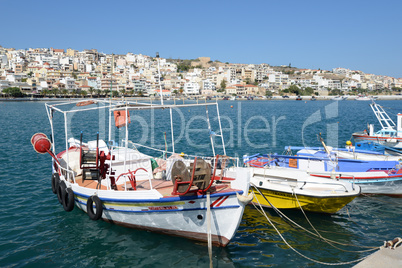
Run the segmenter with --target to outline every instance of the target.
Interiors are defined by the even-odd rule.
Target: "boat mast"
[[[110,111],[112,104],[111,106],[112,94],[112,85],[113,81],[112,80],[114,69],[114,54],[112,53],[111,67],[110,82],[110,89],[109,106],[109,136],[108,140],[111,141],[112,129],[111,116],[112,118],[111,109]]]
[[[372,109],[379,122],[384,130],[394,130],[394,129],[396,125],[393,121],[384,110],[381,106],[372,101],[373,102],[369,105]]]

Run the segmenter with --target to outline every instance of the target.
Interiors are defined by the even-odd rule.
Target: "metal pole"
[[[126,171],[127,170],[126,165],[127,154],[128,148],[128,113],[127,106],[126,104],[125,111],[125,136],[126,134],[125,141],[125,149],[124,166],[124,171]]]
[[[68,143],[68,131],[67,127],[68,129],[67,122],[67,117],[66,113],[64,113],[65,129],[65,139],[66,151],[67,159],[67,163],[66,167],[67,171],[66,175],[69,174],[69,165],[70,167],[69,162]]]
[[[213,154],[214,158],[215,156],[214,141],[214,139],[212,137],[212,132],[210,123],[209,119],[209,115],[207,105],[206,108],[206,114],[208,127],[210,138]]]
[[[172,108],[170,108],[170,115],[171,131],[172,147],[172,152],[175,153],[174,138],[173,122],[172,112]]]
[[[217,111],[218,120],[219,124],[220,131],[222,142],[223,149],[224,153],[224,155],[226,155],[226,151],[225,146],[223,135],[221,124],[220,115],[219,110],[218,103],[216,103]]]

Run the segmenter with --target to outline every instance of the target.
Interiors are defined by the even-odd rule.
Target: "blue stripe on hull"
[[[150,202],[155,203],[159,202],[163,203],[168,202],[183,201],[197,199],[201,199],[206,198],[206,195],[199,195],[201,196],[196,195],[198,196],[192,196],[172,197],[156,199],[127,199],[121,200],[123,199],[104,198],[98,197],[103,201],[119,203],[148,203]],[[211,194],[210,196],[211,198],[215,197],[226,196],[236,195],[236,193],[243,194],[243,193],[244,192],[241,190],[233,192],[219,193]],[[91,196],[88,195],[80,194],[81,193],[74,192],[75,195],[87,199]]]
[[[110,209],[106,207],[105,209],[105,207],[102,209],[109,211],[119,212],[134,213],[146,213],[163,212],[167,212],[190,211],[201,210],[205,210],[208,208],[197,208],[181,209],[161,210],[136,210],[138,211],[130,210],[126,210]],[[211,207],[211,210],[222,209],[234,208],[238,208],[241,206],[236,205],[233,205],[229,206],[225,206],[215,207]],[[75,202],[83,205],[86,206],[86,203],[83,202],[78,200],[79,199],[75,199]]]

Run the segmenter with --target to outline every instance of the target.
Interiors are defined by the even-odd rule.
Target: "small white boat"
[[[308,175],[306,171],[295,170],[279,167],[260,168],[256,167],[250,167],[251,175],[251,186],[257,187],[258,191],[251,189],[254,194],[253,203],[258,203],[266,207],[275,207],[279,209],[298,209],[302,208],[305,211],[321,213],[335,213],[341,209],[347,204],[360,194],[360,187],[347,182],[334,179],[321,178]]]
[[[402,167],[399,161],[370,161],[338,158],[333,154],[328,154],[327,152],[319,151],[313,153],[307,150],[301,150],[295,155],[263,155],[259,154],[248,157],[245,163],[250,166],[259,167],[281,167],[285,169],[306,171],[311,176],[323,178],[328,178],[337,179],[359,185],[362,193],[387,195],[397,197],[402,197]]]
[[[343,100],[347,100],[348,97],[346,96],[337,96],[333,98],[332,99],[332,100],[339,101]]]
[[[372,98],[366,95],[357,95],[359,96],[355,98],[355,100],[360,101],[368,101],[372,100]]]
[[[52,157],[52,189],[67,212],[71,211],[75,206],[87,213],[91,220],[101,220],[128,227],[141,229],[208,242],[218,246],[226,246],[234,236],[242,218],[244,208],[248,201],[247,196],[249,188],[249,171],[245,168],[237,166],[238,159],[216,154],[212,135],[221,138],[224,145],[223,136],[212,131],[208,115],[208,107],[215,107],[219,118],[218,103],[179,105],[162,105],[121,102],[106,100],[99,100],[91,106],[75,106],[75,102],[53,103],[45,104],[51,127],[51,142],[44,133],[35,134],[31,140],[35,150],[40,153],[49,153]],[[207,119],[212,150],[211,157],[191,156],[174,153],[175,149],[172,111],[182,108],[207,110]],[[170,121],[165,119],[170,127],[172,152],[150,147],[129,141],[129,130],[138,131],[139,127],[129,128],[130,116],[138,121],[137,114],[146,110],[159,111],[170,111]],[[99,119],[99,129],[108,125],[109,133],[93,134],[98,138],[84,142],[78,127],[93,129],[94,119]],[[114,142],[114,133],[121,138],[121,143]],[[107,143],[98,136],[108,137]],[[149,152],[155,152],[159,157],[152,156]],[[55,142],[65,139],[62,145]],[[222,155],[227,155],[224,146]],[[53,127],[57,125],[61,126],[61,130]],[[147,154],[136,148],[145,149]],[[154,116],[155,121],[160,117]],[[74,138],[80,136],[79,140]]]
[[[357,132],[352,134],[353,137],[356,142],[366,141],[372,141],[390,147],[398,148],[402,148],[402,113],[397,113],[397,124],[391,119],[381,106],[373,101],[370,105],[374,113],[382,128],[382,129],[374,133],[374,128],[373,124],[368,125],[368,130],[369,131],[365,130],[361,132]]]

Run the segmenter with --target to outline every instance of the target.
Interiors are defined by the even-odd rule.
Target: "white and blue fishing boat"
[[[238,159],[226,156],[217,103],[169,105],[106,100],[91,100],[84,103],[76,102],[54,102],[45,104],[50,123],[50,138],[41,133],[35,134],[31,140],[35,150],[40,153],[49,153],[52,158],[52,189],[66,211],[72,211],[75,206],[87,213],[91,220],[103,220],[114,224],[202,241],[218,246],[226,246],[234,236],[242,218],[244,208],[248,201],[247,196],[249,189],[249,170],[238,166]],[[206,134],[206,139],[212,143],[208,149],[203,147],[199,156],[183,154],[177,154],[179,145],[175,143],[174,121],[173,114],[183,108],[186,112],[196,108],[206,113],[204,123],[207,121],[210,135]],[[155,114],[149,122],[154,126],[159,120],[169,125],[171,138],[170,151],[166,148],[155,148],[131,141],[130,136],[138,135],[146,121],[137,115],[145,110]],[[208,114],[212,112],[211,107],[216,109],[214,122],[219,122],[216,133],[212,129]],[[86,138],[80,130],[89,131],[95,125],[101,131],[92,133],[90,140]],[[223,148],[218,149],[213,140],[220,137]],[[156,114],[163,111],[167,120]],[[183,135],[185,128],[177,132]],[[130,124],[131,120],[139,124]],[[216,150],[222,150],[220,155]],[[210,151],[210,157],[205,156]]]
[[[298,151],[296,155],[266,155],[260,154],[249,156],[243,159],[246,165],[257,167],[279,167],[289,169],[294,169],[306,171],[311,176],[346,181],[360,186],[362,193],[373,194],[380,194],[394,196],[402,196],[402,166],[400,161],[390,160],[374,161],[338,158],[336,153],[327,151],[303,149]]]
[[[357,132],[352,134],[355,142],[368,141],[372,141],[385,146],[393,148],[402,149],[402,113],[397,114],[397,124],[392,120],[382,107],[373,101],[370,106],[374,113],[382,128],[378,131],[374,133],[374,125],[370,124],[367,129],[361,132]]]

